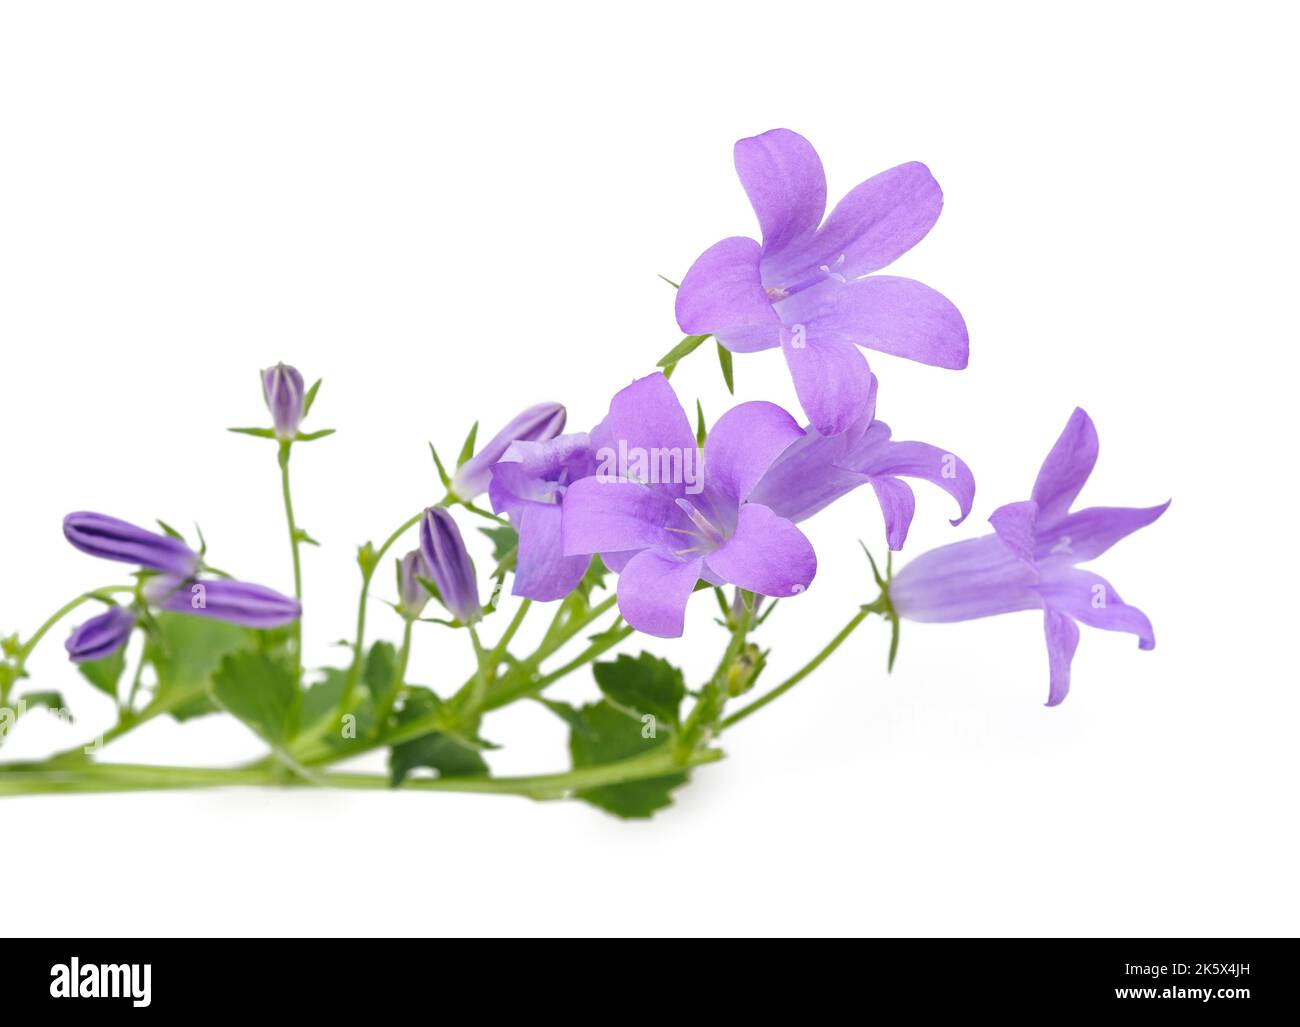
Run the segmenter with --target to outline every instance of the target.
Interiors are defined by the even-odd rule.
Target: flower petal
[[[605,464],[623,454],[633,455],[632,450],[649,455],[666,449],[677,454],[679,461],[689,454],[693,460],[697,449],[694,431],[671,385],[662,373],[656,373],[635,381],[613,397],[607,417],[590,434],[597,461]]]
[[[632,558],[620,573],[617,588],[619,610],[626,621],[638,631],[664,638],[679,637],[683,631],[686,604],[699,578],[703,563],[701,558],[683,562],[662,556],[652,551],[644,551]]]
[[[1107,630],[1130,632],[1138,637],[1140,650],[1154,649],[1155,644],[1153,628],[1145,614],[1137,608],[1124,604],[1110,584],[1104,578],[1085,570],[1060,564],[1044,566],[1039,591],[1048,605],[1089,626]]]
[[[1039,579],[1036,570],[1019,557],[996,534],[948,545],[927,552],[906,564],[894,578],[890,592],[896,612],[908,619],[925,622],[953,622],[1042,607],[1043,599],[1034,587]]]
[[[902,549],[914,514],[915,504],[914,494],[909,486],[897,478],[887,476],[871,477],[871,483],[881,506],[885,522],[888,548],[896,551]]]
[[[969,347],[967,330],[960,312],[945,296],[918,281],[890,276],[874,276],[842,284],[830,280],[790,296],[780,304],[780,315],[787,325],[803,323],[812,337],[837,339],[934,366],[960,370],[967,366]]]
[[[741,588],[767,596],[782,597],[796,595],[806,591],[816,573],[816,557],[810,542],[794,524],[761,504],[747,503],[741,506],[736,531],[722,546],[707,556],[707,567],[722,579]]]
[[[587,555],[600,552],[617,552],[650,548],[672,548],[677,538],[668,530],[681,516],[670,491],[622,479],[587,477],[570,486],[563,500],[562,549],[564,556]]]
[[[910,441],[888,441],[884,446],[874,448],[870,463],[860,469],[871,475],[898,475],[923,479],[937,485],[959,502],[959,517],[950,521],[954,526],[960,524],[968,515],[972,507],[975,490],[974,478],[968,466],[952,453],[926,443]]]
[[[1037,506],[1032,500],[1003,505],[989,517],[989,521],[1002,541],[1021,559],[1032,566],[1035,559],[1035,526],[1037,515]]]
[[[1049,606],[1044,611],[1044,624],[1049,660],[1049,696],[1046,706],[1056,706],[1066,698],[1070,684],[1071,663],[1079,641],[1079,629],[1071,618]]]
[[[675,310],[679,328],[690,334],[712,334],[729,349],[739,353],[772,348],[779,344],[780,320],[761,281],[759,263],[762,252],[760,245],[750,238],[733,237],[717,243],[698,258],[684,277],[676,296]]]
[[[1098,507],[1088,508],[1062,517],[1048,532],[1039,532],[1038,557],[1044,559],[1059,556],[1071,564],[1096,558],[1121,539],[1158,519],[1171,504],[1167,503],[1148,508],[1116,508]]]
[[[786,129],[775,129],[760,135],[740,140],[735,144],[734,155],[736,169],[762,228],[764,250],[775,251],[811,234],[818,228],[825,211],[827,189],[822,163],[812,145],[801,135]]]
[[[782,452],[805,434],[791,415],[779,406],[766,401],[753,401],[740,404],[725,413],[709,431],[704,447],[705,476],[708,483],[730,499],[739,502],[746,498],[763,475]]]
[[[519,539],[513,594],[540,601],[548,601],[563,598],[576,588],[591,562],[590,555],[565,556],[562,547],[562,508],[558,505],[528,502],[521,504],[513,518]]]
[[[1031,498],[1038,503],[1040,526],[1045,530],[1049,529],[1064,517],[1090,475],[1096,461],[1098,452],[1098,437],[1092,421],[1082,408],[1076,408],[1066,426],[1042,465],[1034,485]]]
[[[872,393],[872,377],[866,359],[854,345],[841,339],[818,337],[812,329],[796,324],[793,331],[782,331],[782,347],[800,402],[812,425],[820,434],[828,436],[839,435],[853,427]]]

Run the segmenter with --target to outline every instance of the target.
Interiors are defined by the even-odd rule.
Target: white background
[[[0,437],[3,441],[0,628],[28,632],[66,597],[121,576],[63,543],[58,522],[72,508],[204,527],[217,565],[289,589],[273,447],[222,430],[265,421],[255,371],[281,358],[326,381],[310,425],[340,430],[294,459],[300,520],[326,547],[306,554],[308,655],[338,663],[355,602],[353,548],[437,497],[425,441],[453,452],[475,417],[492,429],[528,402],[562,399],[581,429],[679,338],[668,286],[709,243],[757,229],[730,163],[733,140],[781,125],[803,132],[823,154],[833,201],[868,175],[906,160],[925,160],[947,195],[938,227],[894,268],[950,295],[971,326],[971,367],[957,374],[878,356],[882,415],[898,434],[947,446],[971,463],[979,485],[973,518],[953,530],[950,500],[922,483],[908,553],[982,533],[995,506],[1026,497],[1041,460],[1076,403],[1094,415],[1103,445],[1084,503],[1146,506],[1174,497],[1168,515],[1093,565],[1153,619],[1159,647],[1084,628],[1067,703],[1049,710],[1042,622],[1034,613],[953,626],[906,625],[896,673],[884,675],[885,628],[873,620],[814,677],[724,741],[727,754],[654,822],[623,824],[583,806],[461,796],[256,791],[3,800],[0,843],[5,933],[438,933],[1295,934],[1297,925],[1295,589],[1296,182],[1294,25],[1282,5],[566,4],[43,4],[0,7]],[[879,507],[864,490],[808,525],[822,563],[816,586],[769,621],[773,683],[808,658],[873,592],[855,539],[882,547]],[[64,689],[79,725],[33,716],[13,736],[5,758],[39,755],[109,723],[112,709],[62,659],[60,631],[32,662],[33,685]],[[120,760],[226,763],[257,754],[244,729],[218,720],[153,724],[109,750]],[[566,755],[561,725],[535,707],[488,721],[503,774],[561,769]],[[700,680],[722,644],[707,597],[696,597],[684,643],[650,643]],[[796,405],[779,353],[737,357],[739,396]],[[431,626],[416,641],[414,680],[460,681],[463,639]],[[715,418],[727,403],[710,350],[699,350],[674,381]],[[371,625],[391,637],[398,624],[377,601]],[[594,690],[582,675],[556,693],[574,699]]]

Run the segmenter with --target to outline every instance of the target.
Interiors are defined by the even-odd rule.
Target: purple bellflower
[[[197,569],[199,558],[184,542],[168,536],[146,530],[119,519],[92,512],[75,512],[66,516],[63,523],[65,538],[78,549],[95,557],[135,564],[148,569],[183,577],[191,576]]]
[[[1094,424],[1082,409],[1076,409],[1040,470],[1030,500],[1001,506],[990,518],[995,534],[934,549],[906,565],[893,580],[889,596],[899,616],[924,622],[953,622],[1030,609],[1043,610],[1049,661],[1049,706],[1058,705],[1069,692],[1071,663],[1079,638],[1078,622],[1102,629],[1134,633],[1142,650],[1154,648],[1154,633],[1148,618],[1135,607],[1124,604],[1107,580],[1075,565],[1102,555],[1116,542],[1160,517],[1170,503],[1148,508],[1093,507],[1070,513],[1070,508],[1092,471],[1099,448]]]
[[[750,502],[765,504],[775,513],[797,523],[808,518],[842,496],[864,484],[871,484],[883,511],[889,548],[902,549],[914,513],[915,501],[911,488],[900,478],[913,477],[933,482],[958,501],[959,516],[950,523],[958,526],[970,512],[975,490],[974,478],[966,464],[950,452],[923,442],[893,441],[889,426],[874,419],[877,390],[875,376],[871,375],[867,401],[854,428],[838,435],[824,437],[811,426],[775,460],[748,498]]]
[[[579,584],[591,561],[590,555],[564,555],[561,530],[563,497],[573,482],[596,474],[596,457],[587,433],[570,433],[543,442],[517,441],[491,469],[490,501],[495,512],[508,516],[519,537],[513,594],[545,602],[565,597]]]
[[[716,422],[703,447],[703,462],[686,415],[664,375],[655,374],[634,382],[614,397],[607,417],[590,435],[599,464],[596,474],[569,484],[563,500],[562,535],[564,556],[599,554],[619,576],[617,595],[621,614],[635,629],[664,638],[682,634],[686,603],[700,579],[716,585],[729,584],[766,596],[783,597],[805,592],[816,572],[816,558],[810,543],[793,523],[762,504],[745,501],[775,458],[803,434],[789,413],[768,402],[747,402],[732,409]]]
[[[77,664],[103,659],[118,651],[128,640],[136,624],[136,617],[129,609],[114,605],[104,612],[79,625],[66,641],[65,646],[71,660]]]
[[[420,579],[432,580],[431,572],[419,549],[408,552],[398,563],[399,612],[408,619],[418,618],[427,603],[430,593]]]
[[[474,566],[457,525],[448,511],[440,506],[426,509],[420,528],[420,550],[444,606],[462,623],[470,624],[480,619],[482,613]]]
[[[966,325],[954,305],[937,291],[911,279],[871,274],[892,263],[924,237],[939,217],[943,193],[923,163],[911,162],[880,173],[850,191],[823,222],[827,187],[821,161],[808,140],[790,130],[776,129],[735,144],[735,167],[761,225],[763,243],[742,237],[726,238],[703,253],[685,275],[676,298],[677,323],[688,334],[712,334],[733,353],[781,347],[803,409],[820,435],[834,436],[851,428],[868,397],[868,361],[857,347],[863,346],[945,368],[964,369],[969,355]]]
[[[297,369],[282,362],[262,372],[263,390],[266,403],[271,413],[276,435],[282,439],[295,439],[305,411],[305,394],[303,377]]]
[[[457,469],[452,479],[451,492],[458,499],[469,501],[486,491],[491,482],[491,467],[502,458],[511,444],[518,441],[539,442],[551,439],[563,432],[566,421],[566,408],[558,403],[542,403],[529,408],[514,418],[478,452]]]
[[[163,610],[210,618],[256,629],[269,629],[285,626],[301,617],[301,604],[296,600],[261,585],[226,579],[185,580],[174,578],[157,578],[146,584],[145,595],[151,605]]]

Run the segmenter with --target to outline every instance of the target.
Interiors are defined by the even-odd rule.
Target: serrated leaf
[[[300,699],[294,672],[289,666],[262,653],[243,651],[226,656],[212,677],[212,692],[219,705],[254,729],[259,735],[272,744],[279,744],[288,740],[296,730]]]
[[[491,540],[493,547],[493,562],[499,564],[518,544],[518,535],[514,528],[509,526],[501,526],[499,527],[481,527],[477,529]]]
[[[126,660],[126,647],[122,646],[112,654],[99,660],[85,662],[78,664],[78,670],[85,679],[98,690],[116,700],[118,693],[118,685],[125,668]]]
[[[152,618],[143,658],[153,666],[158,681],[153,703],[175,704],[168,710],[175,719],[181,721],[216,711],[207,694],[212,676],[226,655],[244,649],[254,649],[258,643],[255,632],[214,619],[161,611]]]
[[[481,776],[489,773],[489,768],[477,751],[455,738],[441,732],[434,731],[393,747],[390,754],[390,773],[393,786],[398,786],[414,770],[421,767],[435,770],[439,776],[454,777]],[[426,717],[441,707],[442,703],[431,690],[420,687],[411,687],[408,691],[406,700],[396,716],[398,726]]]
[[[37,708],[44,708],[57,713],[68,713],[66,701],[61,693],[56,691],[38,691],[24,694],[16,700],[29,710]]]
[[[730,394],[734,394],[735,390],[734,383],[734,374],[732,353],[719,342],[717,346],[718,357],[724,380]]]
[[[676,727],[680,722],[680,706],[685,696],[685,687],[682,672],[665,661],[647,652],[642,652],[636,658],[622,653],[612,661],[597,662],[593,666],[593,672],[600,690],[609,701],[639,715],[651,715],[664,726]]]
[[[570,704],[541,697],[533,697],[537,702],[549,710],[568,725],[572,731],[580,732],[585,735],[590,735],[590,729],[580,713]]]
[[[570,751],[575,768],[597,766],[643,755],[664,744],[662,739],[644,738],[642,722],[605,702],[585,706],[578,712],[586,725],[586,732],[572,731],[570,735]],[[672,803],[671,792],[688,781],[688,773],[680,772],[661,777],[606,786],[578,792],[574,796],[614,815],[625,818],[645,818]]]

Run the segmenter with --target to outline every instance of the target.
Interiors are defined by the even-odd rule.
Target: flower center
[[[691,548],[677,551],[680,556],[706,549],[715,549],[725,541],[725,534],[699,510],[695,505],[685,498],[677,498],[675,503],[687,516],[699,533],[676,529],[700,541],[701,545]]]

